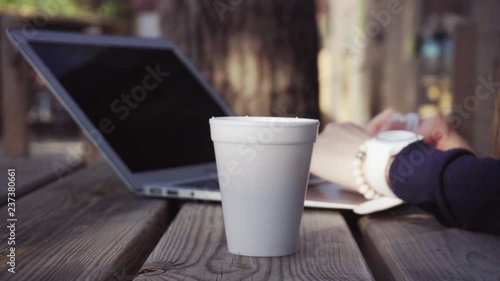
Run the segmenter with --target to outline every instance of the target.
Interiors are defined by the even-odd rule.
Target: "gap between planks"
[[[131,280],[135,275],[167,227],[176,210],[169,201],[161,199],[150,199],[142,198],[130,192],[110,167],[104,163],[100,163],[83,170],[54,183],[34,191],[17,201],[16,210],[17,223],[16,228],[16,274],[6,273],[6,243],[2,245],[0,259],[0,280]],[[0,237],[7,237],[7,228],[1,228]],[[5,206],[0,211],[4,220],[7,213]]]

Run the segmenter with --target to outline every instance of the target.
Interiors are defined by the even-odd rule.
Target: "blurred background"
[[[53,97],[45,85],[10,45],[3,30],[11,25],[34,31],[47,29],[99,34],[115,34],[150,37],[164,37],[176,42],[238,114],[312,117],[320,118],[323,124],[329,121],[364,123],[387,106],[403,112],[417,112],[423,117],[441,114],[448,117],[453,126],[469,140],[482,156],[491,155],[492,120],[494,113],[494,99],[498,92],[500,80],[500,27],[498,20],[500,0],[344,0],[340,1],[256,0],[0,0],[0,101],[1,143],[0,162],[4,165],[30,159],[33,171],[52,170],[59,176],[95,160],[98,155],[63,108]]]

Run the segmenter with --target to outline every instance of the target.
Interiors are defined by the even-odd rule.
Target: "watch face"
[[[414,132],[401,130],[393,130],[391,131],[387,131],[379,133],[376,137],[376,139],[380,141],[391,142],[404,142],[417,141],[422,139],[422,137]]]

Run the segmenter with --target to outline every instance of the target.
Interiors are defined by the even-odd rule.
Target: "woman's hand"
[[[388,108],[371,119],[365,126],[366,131],[372,136],[376,136],[380,132],[391,130],[406,130],[406,123],[402,122],[396,121],[391,120],[391,116],[401,114],[400,112],[396,111],[391,108]]]
[[[443,118],[439,116],[435,116],[422,120],[417,130],[417,133],[423,136],[425,140],[425,142],[435,147],[440,150],[447,150],[457,148],[466,149],[472,152],[475,152],[471,146],[468,142],[449,126],[448,122]]]
[[[455,148],[461,148],[473,151],[471,145],[449,126],[448,122],[443,117],[437,116],[432,117],[421,120],[419,127],[417,129],[416,133],[422,135],[427,143],[434,146],[438,149],[443,150],[447,150]],[[407,123],[391,120],[391,116],[401,113],[389,108],[371,119],[365,127],[368,133],[372,136],[374,136],[381,132],[389,130],[405,130]]]
[[[320,134],[315,144],[311,164],[311,172],[316,175],[330,181],[334,182],[352,190],[356,190],[355,179],[353,175],[353,168],[352,163],[359,148],[366,140],[370,139],[370,135],[362,128],[352,123],[346,123],[340,124],[332,122],[326,125],[325,129]]]

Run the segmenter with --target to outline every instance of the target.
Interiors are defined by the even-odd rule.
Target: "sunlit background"
[[[20,1],[0,0],[1,41],[0,74],[2,157],[8,159],[28,157],[64,157],[82,154],[81,142],[84,138],[81,132],[44,84],[12,49],[3,32],[9,26],[25,27],[31,30],[46,29],[101,34],[115,34],[150,37],[163,37],[175,41],[238,114],[317,117],[324,123],[330,121],[363,123],[388,106],[404,112],[418,112],[422,118],[439,114],[461,123],[457,127],[483,156],[491,153],[491,122],[494,110],[493,100],[499,89],[490,82],[500,80],[497,60],[500,56],[500,26],[497,19],[500,8],[499,0],[425,0],[395,0],[317,1],[213,0],[194,1],[114,0],[26,0]],[[95,153],[85,153],[83,161],[91,162],[99,155]]]

